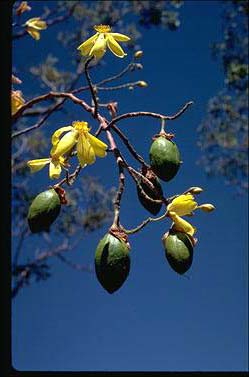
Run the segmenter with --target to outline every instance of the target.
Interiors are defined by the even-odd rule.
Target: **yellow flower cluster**
[[[205,204],[199,205],[195,200],[193,193],[199,193],[203,191],[201,188],[193,188],[196,190],[192,190],[192,193],[189,192],[185,194],[180,195],[174,199],[167,207],[168,215],[173,221],[172,228],[174,230],[186,233],[188,235],[192,238],[197,229],[193,226],[187,221],[182,218],[182,216],[192,216],[194,210],[199,209],[203,210],[205,212],[211,212],[216,208],[211,204]]]
[[[68,126],[57,129],[53,134],[51,139],[52,145],[49,158],[28,161],[27,164],[30,168],[32,173],[40,170],[49,163],[49,177],[52,179],[58,179],[63,168],[69,167],[68,161],[68,156],[64,156],[70,153],[76,145],[77,156],[81,167],[95,163],[96,157],[105,157],[107,153],[106,150],[108,145],[89,133],[90,129],[87,122],[76,121],[70,126]]]
[[[101,59],[105,53],[108,47],[113,54],[118,57],[122,58],[127,55],[118,43],[119,42],[126,42],[130,40],[128,36],[118,33],[111,33],[111,27],[107,25],[98,25],[93,27],[97,33],[96,33],[91,37],[84,42],[77,48],[83,56],[89,56],[89,57],[93,56],[98,59]]]

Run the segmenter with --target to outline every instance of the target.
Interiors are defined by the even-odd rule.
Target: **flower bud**
[[[134,57],[137,59],[141,58],[143,55],[143,51],[141,50],[139,50],[134,53]]]
[[[216,208],[211,204],[203,204],[199,206],[197,207],[205,212],[211,212]]]
[[[140,87],[147,87],[148,86],[147,82],[143,81],[140,81],[136,84]]]
[[[189,193],[194,194],[199,194],[204,191],[203,190],[203,189],[199,187],[191,187],[188,191]]]

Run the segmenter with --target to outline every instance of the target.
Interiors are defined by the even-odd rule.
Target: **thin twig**
[[[187,109],[189,106],[193,104],[193,101],[189,101],[191,102],[186,103],[177,113],[171,116],[164,115],[157,113],[141,111],[139,112],[132,112],[123,114],[111,120],[109,124],[108,123],[108,128],[112,127],[112,125],[120,121],[121,120],[128,118],[143,116],[148,116],[166,120],[173,120],[177,118],[183,114]]]
[[[88,70],[88,66],[90,63],[94,58],[94,56],[91,57],[91,58],[86,61],[85,66],[85,72],[86,78],[88,82],[90,89],[92,97],[94,104],[94,111],[93,115],[95,119],[96,118],[98,113],[98,102],[96,96],[96,89],[94,87],[89,74]]]
[[[155,222],[160,221],[167,217],[168,216],[168,212],[166,211],[162,216],[155,218],[150,217],[145,220],[139,225],[135,228],[129,230],[124,228],[125,227],[121,226],[122,230],[127,234],[133,234],[139,231],[143,228],[148,224],[151,222]]]

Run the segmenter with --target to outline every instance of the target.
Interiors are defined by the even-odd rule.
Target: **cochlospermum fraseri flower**
[[[98,59],[102,58],[106,51],[108,47],[115,56],[122,58],[127,55],[118,43],[119,42],[126,42],[130,40],[130,37],[119,33],[111,33],[111,27],[107,25],[98,25],[93,28],[98,32],[84,42],[77,48],[83,56],[90,56],[88,57],[94,56]]]
[[[196,228],[187,221],[180,216],[192,216],[194,210],[199,209],[203,210],[205,212],[211,212],[216,208],[211,204],[205,204],[199,205],[195,200],[194,196],[188,192],[188,193],[180,195],[174,199],[167,207],[168,215],[173,221],[172,228],[174,230],[183,232],[187,234],[192,237],[196,231]]]
[[[90,129],[87,122],[79,121],[72,122],[72,126],[63,127],[55,131],[51,139],[53,147],[51,151],[51,156],[60,156],[66,153],[72,149],[76,144],[77,156],[79,161],[82,168],[85,164],[89,165],[94,163],[96,159],[96,156],[101,157],[105,157],[106,153],[107,145],[96,137],[90,134]],[[60,136],[65,133],[62,137]]]

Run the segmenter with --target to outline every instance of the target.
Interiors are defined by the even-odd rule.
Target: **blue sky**
[[[194,251],[194,261],[186,279],[171,270],[165,258],[161,240],[162,235],[169,229],[169,221],[149,225],[142,231],[130,237],[131,249],[131,269],[129,277],[121,289],[111,296],[102,289],[94,274],[76,272],[56,260],[51,260],[53,276],[45,282],[34,284],[20,291],[12,306],[12,363],[17,370],[86,371],[243,371],[248,369],[248,315],[247,198],[243,196],[235,196],[233,188],[226,186],[221,178],[207,179],[202,167],[196,164],[200,154],[197,144],[197,128],[204,116],[208,99],[223,87],[223,77],[221,66],[211,58],[210,44],[221,37],[220,14],[222,10],[221,2],[211,1],[186,1],[181,10],[181,26],[177,32],[154,29],[144,31],[139,43],[144,52],[142,62],[144,69],[134,74],[135,79],[142,79],[149,83],[148,88],[131,91],[126,90],[103,95],[103,100],[114,99],[119,101],[119,113],[142,110],[172,115],[187,101],[194,100],[194,104],[182,117],[167,124],[168,131],[176,134],[175,140],[181,152],[183,164],[175,179],[163,185],[165,195],[170,196],[184,191],[191,186],[199,186],[206,189],[198,198],[201,203],[210,202],[216,206],[216,211],[210,214],[198,212],[191,222],[198,228],[197,236],[199,241]],[[31,77],[25,67],[25,61],[39,62],[40,58],[50,52],[60,55],[59,65],[63,68],[64,58],[62,50],[54,38],[54,32],[62,27],[58,25],[43,33],[39,44],[28,36],[15,42],[13,51],[14,63],[23,67],[22,74],[28,84]],[[139,152],[147,159],[152,136],[159,131],[159,122],[152,118],[136,118],[120,122],[119,126],[128,136]],[[147,212],[138,204],[135,187],[127,176],[127,187],[121,207],[121,222],[126,227],[134,227],[147,217]],[[93,264],[96,245],[107,230],[108,226],[88,236],[72,254],[72,259],[83,264]],[[88,173],[98,176],[106,188],[117,184],[116,164],[112,156],[108,155],[105,159],[99,159]],[[108,53],[106,57],[106,65],[95,75],[101,79],[119,71],[127,64]],[[33,177],[34,186],[38,189],[48,186],[47,172],[42,172]],[[63,114],[55,114],[47,125],[51,131],[64,125]],[[89,120],[94,130],[97,125],[73,104],[72,109],[74,120]],[[34,243],[31,239],[25,247],[30,256]],[[34,5],[29,17],[34,17],[40,5]],[[137,168],[136,163],[127,157]]]

